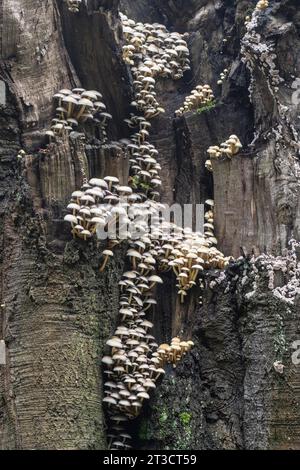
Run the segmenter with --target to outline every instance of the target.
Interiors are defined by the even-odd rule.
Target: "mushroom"
[[[133,249],[129,249],[127,252],[127,256],[131,259],[133,268],[134,271],[136,268],[136,262],[138,259],[142,259],[142,255],[137,251]]]

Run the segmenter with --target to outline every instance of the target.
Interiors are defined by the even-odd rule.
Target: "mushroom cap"
[[[112,396],[107,396],[109,397],[105,397],[103,400],[104,403],[108,403],[114,405],[118,404],[117,403],[116,399],[111,397]]]
[[[137,251],[133,249],[129,249],[127,252],[127,256],[136,258],[141,259],[142,259],[142,255]]]
[[[118,338],[112,338],[110,339],[106,342],[106,346],[107,345],[111,347],[122,348],[122,343],[120,339]]]
[[[115,183],[119,183],[119,179],[117,177],[111,176],[106,176],[105,178],[104,176],[104,181],[109,182]]]
[[[150,77],[144,77],[142,80],[143,83],[149,83],[155,85],[156,82],[154,78]]]
[[[188,253],[187,253],[186,257],[190,259],[195,259],[197,258],[197,254],[196,254],[192,252]]]
[[[69,94],[68,96],[64,96],[63,99],[63,103],[68,103],[77,104],[77,100],[71,96]]]
[[[66,95],[66,96],[71,94],[72,92],[71,90],[67,89],[63,89],[59,91],[59,94]]]
[[[128,271],[124,273],[123,272],[123,277],[126,277],[130,279],[135,279],[137,277],[137,273],[134,271]]]
[[[134,316],[131,310],[129,309],[128,309],[123,308],[119,310],[119,313],[123,316],[129,317],[133,317]]]
[[[193,264],[192,269],[197,270],[203,270],[204,269],[203,266],[202,266],[198,264],[195,265],[194,266]]]
[[[119,406],[123,407],[127,407],[126,408],[131,406],[131,403],[127,400],[120,400],[119,402]]]
[[[131,188],[128,186],[118,186],[117,188],[117,192],[121,194],[123,193],[123,194],[127,195],[132,194],[132,188]]]
[[[163,345],[162,343],[159,347],[159,350],[168,351],[170,350],[170,345],[165,343]]]
[[[141,325],[146,327],[147,328],[153,328],[154,324],[147,320],[143,320],[141,323]]]
[[[85,229],[80,225],[75,225],[74,229],[81,232]]]
[[[86,230],[82,230],[81,233],[81,235],[88,237],[92,237],[90,236],[92,235],[90,231],[85,229]]]
[[[105,226],[106,222],[105,219],[104,219],[100,217],[93,217],[91,220],[92,223]]]
[[[108,189],[108,186],[105,180],[97,178],[92,178],[91,180],[90,178],[89,184],[93,186],[97,186],[102,188],[104,189]]]
[[[114,363],[111,357],[112,356],[104,356],[101,361],[103,363],[108,365],[112,365]]]
[[[91,100],[96,101],[98,98],[97,94],[93,91],[87,90],[89,91],[84,91],[81,95],[82,100],[84,98],[88,98],[86,99]],[[102,98],[102,95],[101,96]]]
[[[50,137],[55,137],[55,135],[53,131],[49,130],[48,129],[45,133],[45,135],[49,136]]]
[[[103,117],[105,120],[108,119],[110,119],[108,120],[112,119],[112,115],[106,112],[101,112],[103,113],[99,114],[99,117]]]
[[[139,392],[137,395],[138,398],[149,399],[150,399],[150,397],[148,393],[144,392]]]
[[[78,126],[78,121],[76,119],[72,118],[68,118],[67,121],[70,125]]]
[[[79,197],[83,196],[84,193],[81,191],[74,191],[71,196],[73,198],[81,198]]]
[[[95,200],[90,194],[86,193],[81,197],[81,201],[87,202],[87,201],[92,203],[93,205],[95,202]]]
[[[78,101],[78,105],[87,107],[92,108],[94,107],[92,106],[94,106],[92,101],[86,98],[82,98]]]
[[[214,206],[214,201],[211,199],[209,199],[205,201],[205,205],[206,204],[212,207]]]

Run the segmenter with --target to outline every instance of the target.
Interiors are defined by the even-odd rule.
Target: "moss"
[[[191,414],[192,413],[185,412],[181,412],[179,416],[181,424],[185,427],[189,425],[192,417]]]
[[[207,105],[206,105],[197,109],[197,113],[200,114],[207,111],[211,111],[210,110],[215,108],[216,106],[216,102],[214,101],[209,102]]]

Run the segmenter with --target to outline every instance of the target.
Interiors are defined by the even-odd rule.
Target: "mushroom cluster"
[[[267,0],[259,0],[255,8],[257,10],[265,10],[269,5],[269,1]]]
[[[223,72],[220,73],[220,77],[218,81],[217,82],[218,85],[222,85],[228,73],[228,69],[225,68],[223,71]]]
[[[161,272],[172,270],[176,274],[178,291],[182,302],[191,288],[195,285],[201,271],[211,268],[224,268],[230,261],[216,247],[217,241],[214,235],[212,201],[206,201],[209,216],[204,225],[204,233],[194,232],[190,229],[178,227],[174,224],[165,221],[161,213],[165,207],[158,202],[161,182],[159,174],[160,166],[156,159],[158,152],[153,145],[148,142],[149,132],[151,125],[146,117],[133,114],[126,121],[129,127],[137,130],[127,144],[130,166],[129,187],[120,186],[117,178],[108,176],[103,180],[95,178],[84,184],[80,192],[75,191],[68,207],[70,213],[64,219],[71,223],[73,235],[86,240],[95,234],[100,229],[109,233],[110,226],[115,227],[117,223],[124,227],[123,238],[130,240],[133,234],[138,233],[138,239],[133,242],[130,251],[134,269],[140,268],[140,276],[151,275],[156,268]],[[213,97],[212,91],[208,85],[196,87],[195,104],[208,103]],[[125,28],[134,29],[135,23],[123,16],[123,25],[126,36],[131,37],[132,33]],[[110,248],[103,252],[103,259],[100,271],[104,270],[113,253]],[[120,226],[118,233],[114,232],[112,240],[109,236],[111,247],[119,243]],[[138,100],[141,83],[134,82]],[[146,115],[152,104],[146,101],[144,111]],[[145,58],[145,51],[141,49],[138,60]],[[154,75],[149,67],[145,72],[146,76]],[[164,27],[155,29],[166,31]],[[158,57],[164,50],[157,52]],[[135,65],[131,65],[132,69],[136,69]],[[146,244],[142,237],[146,237]]]
[[[76,13],[79,12],[79,9],[82,2],[82,0],[65,0],[67,4],[68,8],[69,11],[72,12]]]
[[[236,135],[231,135],[228,140],[227,140],[219,146],[210,146],[207,152],[210,158],[206,161],[205,165],[208,170],[212,171],[211,159],[218,159],[224,157],[231,159],[231,157],[239,153],[242,147],[242,145],[239,139]]]
[[[147,198],[158,200],[161,183],[159,172],[161,168],[156,159],[158,152],[153,145],[148,142],[149,133],[151,125],[149,120],[164,112],[163,108],[158,103],[155,90],[156,79],[160,77],[170,77],[174,79],[180,79],[185,71],[189,69],[189,51],[182,35],[178,33],[169,33],[164,25],[136,23],[120,13],[123,27],[123,32],[126,43],[123,48],[124,61],[130,65],[134,80],[135,100],[130,104],[134,110],[125,121],[131,130],[136,130],[131,139],[128,149],[130,153],[130,185],[141,195],[143,200]]]
[[[196,285],[199,277],[201,282],[201,272],[208,269],[224,269],[229,263],[232,257],[226,257],[216,248],[217,240],[214,235],[214,219],[213,210],[214,202],[208,199],[205,203],[207,209],[205,213],[204,233],[198,232],[194,232],[188,228],[183,229],[175,225],[162,220],[160,226],[153,230],[151,234],[154,240],[155,246],[153,254],[157,261],[157,268],[159,272],[165,272],[172,270],[176,276],[178,292],[181,302],[183,303],[188,291]]]
[[[166,222],[159,212],[165,207],[155,201],[148,200],[143,203],[136,203],[136,199],[139,195],[134,192],[122,200],[119,193],[132,191],[130,187],[119,186],[116,177],[107,177],[103,180],[94,178],[90,180],[88,184],[83,185],[82,191],[74,191],[68,209],[71,213],[65,216],[65,220],[71,223],[73,235],[86,240],[100,230],[107,232],[111,248],[124,239],[132,239],[128,253],[134,269],[138,270],[142,279],[146,276],[151,275],[155,278],[155,270],[159,272],[166,272],[172,270],[176,275],[178,291],[181,301],[184,302],[187,292],[196,285],[199,276],[203,270],[214,268],[223,269],[229,262],[231,258],[225,256],[216,248],[217,240],[214,235],[213,200],[207,200],[205,205],[209,208],[205,214],[204,233],[194,232],[188,228],[181,228],[172,223]],[[113,253],[112,249],[107,249],[102,252],[103,259],[100,271],[104,270]],[[119,224],[119,231],[115,230],[117,224]],[[120,226],[124,226],[124,232],[120,230]],[[156,282],[161,282],[157,277]]]
[[[112,118],[110,114],[106,112],[106,107],[102,100],[102,95],[98,91],[92,90],[86,90],[82,88],[74,88],[73,90],[65,89],[61,90],[53,96],[53,99],[56,110],[56,116],[52,121],[51,130],[46,131],[46,134],[49,138],[51,140],[69,133],[75,129],[81,124],[92,122],[98,126],[101,134],[101,140],[105,142],[107,138],[106,127],[108,123]]]
[[[105,231],[109,235],[104,238],[109,238],[111,246],[118,244],[120,237],[125,238],[131,237],[128,231],[128,224],[131,222],[127,215],[127,207],[134,203],[136,199],[130,187],[120,185],[117,177],[111,176],[107,176],[103,179],[97,178],[93,178],[84,183],[80,190],[72,193],[71,200],[67,208],[69,212],[63,219],[71,224],[73,236],[86,240],[98,233]],[[107,263],[109,257],[114,255],[110,250],[103,251],[104,259],[104,265],[99,269],[103,270]]]
[[[156,304],[154,288],[164,280],[157,274],[172,270],[175,274],[180,299],[183,303],[189,289],[196,285],[198,278],[201,287],[201,271],[212,268],[223,268],[230,262],[216,247],[217,241],[214,235],[213,200],[206,200],[204,233],[196,232],[165,220],[164,215],[165,206],[159,202],[159,190],[161,183],[159,172],[161,168],[157,160],[158,152],[149,141],[150,119],[164,111],[155,98],[155,78],[160,76],[178,79],[189,68],[188,51],[180,34],[167,32],[165,26],[136,23],[122,15],[123,29],[127,43],[124,47],[124,57],[132,70],[136,95],[132,106],[136,109],[126,121],[133,134],[125,144],[130,166],[128,186],[122,186],[116,177],[95,178],[85,181],[80,191],[73,192],[65,220],[71,224],[73,236],[86,240],[105,231],[110,245],[103,251],[100,271],[104,270],[113,254],[112,248],[124,238],[128,241],[127,258],[131,268],[123,274],[119,284],[120,291],[119,322],[113,336],[107,342],[108,352],[102,359],[107,377],[103,402],[107,405],[109,420],[109,444],[111,449],[130,449],[130,437],[126,430],[127,422],[139,415],[144,401],[149,399],[151,390],[155,389],[157,380],[165,373],[164,366],[172,363],[174,367],[193,345],[192,341],[182,341],[177,337],[172,339],[171,344],[158,345],[151,333],[153,324],[147,317]],[[97,119],[99,114],[76,108],[75,103],[68,106],[67,94],[60,92],[58,97],[58,108],[65,107],[62,116],[64,122],[71,118],[80,121],[87,112]],[[200,106],[212,101],[213,95],[209,86],[197,87],[188,107]],[[109,230],[118,226],[118,230]]]
[[[182,107],[175,111],[175,116],[181,116],[188,111],[200,109],[205,106],[213,102],[214,96],[212,89],[209,85],[198,85],[185,100]]]
[[[161,167],[156,159],[158,152],[152,144],[145,140],[149,135],[150,123],[147,121],[140,118],[137,118],[139,128],[139,132],[138,132],[132,136],[132,141],[127,147],[130,157],[130,172],[129,183],[134,190],[139,194],[142,200],[150,199],[155,200],[159,200],[159,192],[161,184],[161,180],[159,174]],[[130,125],[131,128],[134,125]]]
[[[165,343],[159,347],[151,333],[153,323],[147,319],[147,315],[156,304],[153,292],[157,284],[163,283],[161,278],[152,272],[156,262],[152,255],[151,242],[149,238],[145,236],[132,242],[127,252],[127,256],[131,266],[129,271],[124,272],[119,284],[120,292],[119,324],[113,335],[106,343],[110,350],[102,360],[108,380],[104,383],[105,395],[103,401],[107,406],[110,425],[109,444],[111,449],[116,449],[125,444],[121,439],[126,431],[125,427],[128,421],[135,418],[140,414],[144,401],[149,399],[151,390],[156,389],[156,381],[165,374],[164,366],[168,363],[172,363],[175,367],[179,360],[194,346],[192,341],[182,341],[178,338],[174,338],[170,346]],[[127,443],[126,448],[131,444]]]
[[[121,19],[123,27],[123,32],[126,43],[123,47],[123,57],[125,62],[131,66],[131,70],[134,78],[134,85],[136,93],[136,99],[132,104],[138,111],[142,111],[146,119],[156,116],[164,111],[157,101],[154,89],[155,88],[156,78],[163,77],[175,79],[180,79],[185,71],[190,69],[189,50],[182,34],[175,32],[170,33],[163,24],[149,24],[137,23],[121,13]]]
[[[194,344],[192,340],[185,341],[181,341],[180,337],[175,337],[171,340],[171,344],[161,344],[158,348],[157,353],[159,358],[161,362],[161,367],[162,367],[168,364],[172,364],[175,369],[177,364],[186,354],[188,352],[193,348]]]

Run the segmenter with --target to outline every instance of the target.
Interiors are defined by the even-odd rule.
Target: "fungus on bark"
[[[102,254],[103,254],[104,259],[102,264],[100,268],[100,272],[103,272],[109,259],[109,258],[114,256],[113,252],[110,250],[104,250]]]

